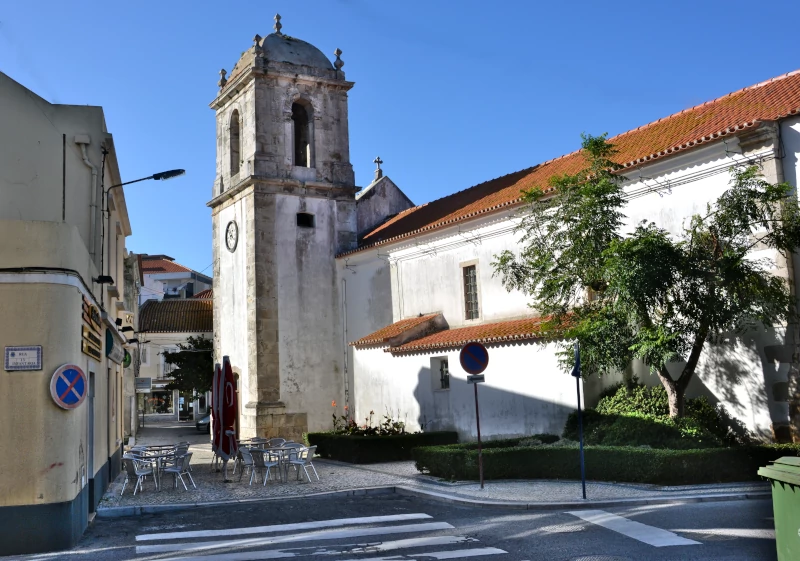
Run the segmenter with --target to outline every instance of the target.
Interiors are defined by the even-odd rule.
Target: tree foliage
[[[549,318],[546,327],[562,346],[561,361],[565,369],[572,368],[572,340],[580,341],[583,375],[600,374],[625,368],[635,357],[643,361],[658,375],[669,396],[670,415],[682,416],[685,390],[706,344],[727,334],[761,328],[788,320],[795,313],[786,280],[772,274],[773,258],[755,258],[755,250],[771,249],[770,255],[781,258],[792,253],[800,244],[800,211],[787,183],[771,184],[763,179],[757,166],[731,168],[731,186],[700,215],[694,215],[685,222],[680,233],[671,233],[650,222],[642,222],[625,233],[623,178],[613,160],[615,148],[602,137],[583,136],[582,150],[587,166],[575,174],[552,177],[548,185],[526,191],[526,211],[521,221],[522,249],[518,256],[508,250],[496,256],[493,266],[508,290],[517,289],[532,297],[534,308]],[[666,368],[669,363],[679,363],[680,373],[675,379]]]
[[[169,375],[174,380],[167,385],[165,389],[202,394],[211,390],[213,379],[213,344],[211,340],[203,337],[195,337],[189,336],[186,342],[178,345],[179,349],[177,352],[164,352],[165,363],[177,366]]]

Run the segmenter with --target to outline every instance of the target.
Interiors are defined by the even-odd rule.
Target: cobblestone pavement
[[[177,489],[173,487],[172,476],[165,476],[161,491],[157,491],[151,478],[145,482],[143,491],[133,496],[133,482],[129,483],[121,497],[120,493],[125,477],[123,472],[111,485],[100,502],[99,511],[114,507],[201,503],[222,501],[231,502],[252,499],[300,496],[331,492],[380,487],[403,487],[465,499],[488,501],[509,501],[527,503],[559,503],[579,500],[581,495],[580,481],[487,481],[483,491],[476,482],[447,482],[419,473],[411,461],[363,465],[355,465],[319,459],[314,461],[321,480],[309,482],[297,479],[293,471],[289,472],[288,480],[285,484],[272,477],[265,486],[257,477],[250,486],[248,473],[239,481],[239,473],[232,474],[232,462],[228,466],[230,482],[225,482],[222,473],[211,468],[212,455],[208,435],[194,432],[194,426],[182,423],[177,425],[146,429],[139,434],[138,443],[152,444],[185,440],[191,442],[192,462],[192,473],[197,490],[187,480],[188,492],[179,483]],[[686,496],[765,493],[769,491],[768,483],[752,483],[663,487],[651,485],[587,482],[587,497],[592,500],[637,499],[678,499]]]

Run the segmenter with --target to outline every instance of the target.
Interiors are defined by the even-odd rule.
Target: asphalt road
[[[217,508],[204,508],[117,519],[96,519],[76,549],[64,553],[23,556],[27,560],[127,560],[198,559],[206,561],[273,559],[295,557],[341,561],[460,559],[503,561],[598,561],[681,560],[769,561],[776,560],[771,501],[743,501],[543,512],[466,507],[398,495],[382,495],[369,497],[296,499]]]

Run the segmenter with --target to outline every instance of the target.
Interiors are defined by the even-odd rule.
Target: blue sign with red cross
[[[463,369],[470,374],[479,374],[485,370],[488,365],[489,357],[487,349],[481,344],[476,342],[470,342],[462,348],[460,355],[460,362]]]
[[[80,367],[76,365],[67,364],[58,368],[53,375],[50,386],[51,395],[57,405],[62,408],[67,409],[74,409],[81,405],[85,399],[88,391],[88,386],[86,376]]]

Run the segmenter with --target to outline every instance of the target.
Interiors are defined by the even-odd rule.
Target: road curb
[[[646,505],[681,504],[691,503],[765,499],[771,497],[771,492],[759,492],[737,493],[687,495],[678,497],[650,497],[617,499],[581,500],[561,502],[534,502],[530,503],[509,501],[494,501],[469,499],[437,492],[402,486],[395,486],[395,493],[405,495],[422,497],[447,503],[483,508],[493,508],[523,510],[554,510],[591,507],[604,508],[624,506]]]
[[[171,511],[213,507],[251,504],[264,502],[294,500],[302,499],[392,494],[396,493],[395,486],[384,486],[380,487],[372,487],[335,491],[328,491],[295,496],[281,496],[257,498],[182,503],[100,508],[96,511],[97,518],[113,518],[143,515]]]
[[[462,506],[516,510],[555,510],[591,507],[602,508],[647,505],[679,504],[744,500],[757,500],[771,497],[771,492],[758,492],[690,495],[678,497],[648,497],[619,499],[581,500],[561,502],[534,502],[496,501],[464,498],[439,492],[404,486],[379,486],[337,491],[329,491],[296,496],[286,496],[184,503],[100,508],[96,513],[97,518],[115,518],[182,510],[258,503],[276,501],[338,497],[394,494],[419,497]]]

